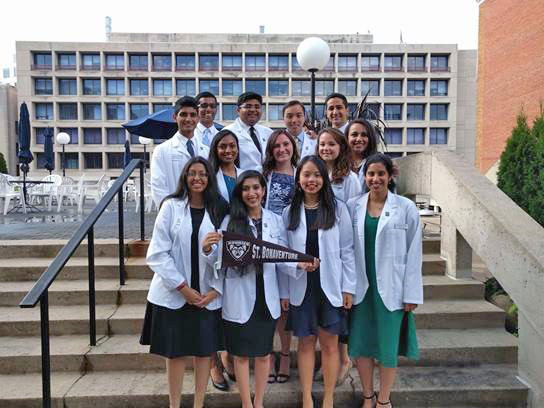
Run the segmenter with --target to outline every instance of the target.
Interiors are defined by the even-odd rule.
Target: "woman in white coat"
[[[216,175],[218,188],[220,193],[225,200],[229,202],[233,192],[237,177],[241,173],[239,159],[239,155],[240,151],[238,138],[232,131],[224,129],[215,134],[210,146],[210,151],[208,159],[210,165]]]
[[[398,354],[417,359],[418,352],[414,318],[412,312],[423,300],[422,269],[422,235],[418,210],[414,203],[407,198],[394,194],[393,165],[390,158],[382,154],[377,154],[368,158],[363,169],[369,193],[348,201],[348,207],[352,216],[357,278],[357,289],[350,321],[349,354],[355,359],[363,388],[363,408],[391,408],[390,392],[395,380]],[[373,379],[374,359],[379,363],[380,377],[380,394],[374,394]]]
[[[346,126],[345,135],[351,150],[352,164],[352,170],[358,177],[363,191],[366,191],[366,186],[364,178],[363,167],[367,158],[377,152],[377,142],[373,126],[367,121],[363,119],[354,119]]]
[[[296,174],[296,188],[292,204],[284,210],[283,221],[286,226],[289,245],[292,249],[315,256],[315,263],[300,265],[296,276],[288,278],[288,299],[282,298],[282,308],[289,308],[288,327],[298,339],[298,365],[303,397],[303,408],[314,408],[314,403],[311,395],[314,370],[316,340],[320,341],[324,388],[323,408],[332,408],[334,391],[336,384],[339,367],[338,336],[347,334],[347,315],[346,310],[351,308],[356,281],[350,217],[345,204],[335,198],[328,177],[327,169],[322,160],[315,156],[307,156],[301,162]]]
[[[147,255],[147,263],[154,273],[147,299],[148,301],[140,343],[150,346],[150,352],[165,357],[168,382],[170,408],[179,408],[185,368],[185,357],[194,356],[195,378],[194,407],[202,408],[209,376],[211,356],[222,348],[221,318],[220,314],[222,285],[220,279],[214,278],[212,263],[204,255],[201,249],[206,235],[218,227],[227,211],[228,206],[218,193],[214,175],[205,159],[197,157],[188,161],[181,174],[179,183],[175,192],[163,200],[157,217]]]

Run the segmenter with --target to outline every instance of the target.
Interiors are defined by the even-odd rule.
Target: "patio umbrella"
[[[45,167],[49,172],[51,174],[55,167],[54,159],[53,142],[53,129],[48,127],[44,134],[44,147]]]
[[[19,144],[19,148],[18,157],[21,169],[25,176],[29,169],[29,163],[33,162],[33,157],[30,151],[30,139],[31,135],[30,130],[30,125],[29,114],[27,106],[25,102],[23,102],[20,107],[19,121],[18,126]]]
[[[132,159],[132,157],[130,149],[130,144],[128,140],[126,140],[124,145],[125,149],[123,156],[124,164],[124,168],[126,168]]]

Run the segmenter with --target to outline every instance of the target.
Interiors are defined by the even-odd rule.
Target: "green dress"
[[[365,260],[366,272],[369,283],[369,287],[362,302],[354,307],[351,314],[349,340],[348,345],[349,355],[354,358],[361,357],[375,358],[383,367],[397,367],[399,354],[416,360],[419,356],[414,319],[413,313],[406,313],[402,310],[390,311],[386,308],[378,292],[376,276],[375,244],[379,217],[373,217],[366,213],[364,228],[365,240]]]

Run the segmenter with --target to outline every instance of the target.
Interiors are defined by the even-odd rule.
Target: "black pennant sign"
[[[244,235],[226,231],[222,231],[222,238],[223,246],[221,252],[221,267],[240,267],[252,264],[260,263],[293,262],[312,262],[314,257],[279,245]]]

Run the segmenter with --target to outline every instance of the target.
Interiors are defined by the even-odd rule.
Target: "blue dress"
[[[287,174],[271,172],[270,177],[270,188],[268,192],[268,200],[267,209],[281,216],[284,209],[286,207],[290,204],[294,193],[294,177]]]
[[[232,199],[232,194],[235,186],[236,184],[236,178],[231,177],[227,175],[223,174],[224,179],[228,194],[230,200],[231,197]]]

